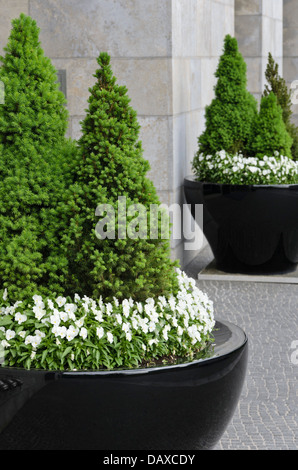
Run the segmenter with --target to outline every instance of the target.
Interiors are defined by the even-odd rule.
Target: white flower
[[[66,298],[61,296],[59,296],[58,298],[57,296],[56,303],[57,303],[59,307],[61,307],[65,304],[66,300]]]
[[[66,337],[69,341],[70,341],[76,337],[79,331],[79,329],[74,327],[72,324],[67,330]]]
[[[52,300],[51,299],[47,299],[47,303],[49,308],[52,310],[54,310],[54,304]]]
[[[59,337],[58,336],[62,338],[66,337],[67,332],[67,328],[64,326],[61,327],[56,325],[51,330],[55,337]]]
[[[122,326],[122,330],[125,332],[129,332],[130,330],[130,324],[128,323],[123,322]]]
[[[166,307],[167,306],[167,302],[165,297],[164,296],[160,296],[158,297],[159,301],[159,302],[162,307]]]
[[[144,333],[146,334],[148,332],[149,328],[148,324],[147,324],[149,320],[147,319],[149,318],[140,318],[139,316],[138,321],[139,325]]]
[[[130,340],[131,342],[132,336],[130,332],[126,332],[126,338],[129,342]]]
[[[15,315],[15,320],[16,320],[18,324],[20,324],[26,321],[27,320],[27,316],[24,314],[19,313],[21,312],[17,312]]]
[[[84,322],[85,316],[82,317],[76,321],[75,322],[76,326],[80,328],[81,327],[83,326]]]
[[[142,313],[143,311],[143,306],[141,302],[136,302],[136,306],[139,313]]]
[[[175,310],[176,304],[176,298],[175,300],[174,296],[170,296],[170,298],[168,300],[169,305],[172,310]]]
[[[96,333],[99,339],[101,339],[103,337],[104,333],[104,329],[101,327],[97,327],[96,329]]]
[[[107,338],[110,343],[113,343],[113,334],[109,332],[107,334]]]
[[[46,310],[44,310],[44,304],[36,304],[32,309],[35,315],[35,319],[36,317],[39,321],[46,313]]]
[[[45,337],[45,333],[40,331],[41,330],[35,330],[35,335],[41,337],[39,338],[44,338]]]
[[[7,299],[8,293],[7,292],[7,288],[5,288],[4,291],[3,296],[3,300],[6,301]]]
[[[156,327],[156,323],[154,321],[150,321],[148,326],[149,332],[153,332],[154,331]]]
[[[14,338],[16,334],[14,330],[8,329],[6,332],[5,337],[6,335],[6,338],[8,341]]]
[[[50,316],[50,323],[51,323],[56,326],[59,326],[60,324],[60,315],[58,313],[54,313],[54,314]]]
[[[43,309],[44,307],[44,305],[42,297],[38,295],[34,295],[33,298],[34,301],[36,305],[42,305]]]
[[[101,311],[96,311],[96,310],[94,311],[95,317],[95,318],[99,323],[103,321],[103,315]]]
[[[120,326],[122,323],[122,318],[120,314],[116,314],[116,316],[115,314],[117,322]]]
[[[87,338],[88,333],[86,328],[84,327],[83,326],[80,330],[80,333],[79,333],[82,338],[85,339]]]
[[[64,326],[60,327],[58,327],[58,336],[62,337],[60,338],[65,338],[67,334],[67,328]]]
[[[31,344],[33,348],[34,348],[38,347],[42,340],[42,339],[39,335],[36,335],[32,336],[31,340]]]
[[[74,298],[75,302],[79,302],[81,300],[80,296],[76,293],[75,292]]]
[[[69,317],[68,313],[64,311],[63,313],[63,311],[59,313],[60,319],[65,322],[69,319]]]
[[[75,313],[77,309],[77,305],[69,303],[68,303],[64,305],[64,310],[67,314],[71,315]]]
[[[182,336],[183,332],[183,328],[180,326],[177,327],[177,332],[178,336]]]
[[[106,306],[106,313],[108,316],[112,313],[113,307],[111,303],[107,303]]]
[[[171,328],[170,325],[165,325],[164,329],[163,330],[163,336],[166,341],[168,340],[168,332]]]
[[[10,347],[10,345],[6,340],[2,340],[1,343],[1,345],[4,349],[6,347]]]
[[[129,304],[122,304],[123,314],[127,319],[128,317],[130,312],[130,308]]]
[[[17,334],[23,338],[25,338],[26,334],[26,331],[22,330],[23,331],[17,332],[19,333]]]
[[[25,340],[25,345],[31,344],[30,345],[34,348],[38,347],[42,339],[40,336],[34,335],[36,336],[30,335],[28,335]]]

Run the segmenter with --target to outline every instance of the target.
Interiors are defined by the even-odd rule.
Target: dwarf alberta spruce
[[[22,13],[18,19],[13,20],[11,33],[7,45],[4,49],[5,55],[1,57],[0,82],[4,84],[5,98],[0,108],[0,286],[9,289],[11,295],[20,300],[25,299],[37,292],[47,295],[52,292],[63,292],[63,284],[67,271],[67,259],[61,254],[60,225],[61,218],[57,211],[57,206],[69,184],[71,163],[74,159],[75,144],[64,136],[67,126],[68,113],[65,106],[65,97],[58,88],[56,71],[48,58],[44,54],[39,41],[39,30],[35,21]]]
[[[238,49],[236,38],[226,35],[224,43],[224,49],[215,75],[218,79],[215,89],[215,96],[211,103],[206,109],[206,128],[198,140],[199,147],[194,157],[192,166],[195,175],[198,180],[211,183],[232,184],[292,184],[298,182],[298,165],[292,158],[291,149],[293,145],[293,139],[283,118],[283,111],[280,104],[282,97],[276,96],[277,87],[271,83],[272,89],[267,88],[261,99],[259,112],[255,100],[246,89],[246,65]],[[265,78],[270,79],[268,73]]]
[[[177,285],[175,268],[177,264],[170,259],[170,249],[169,236],[164,238],[161,235],[155,239],[150,236],[150,205],[161,206],[155,187],[147,175],[150,168],[149,163],[143,156],[142,144],[139,138],[140,126],[137,119],[137,112],[131,107],[127,87],[118,84],[111,67],[110,56],[102,51],[97,60],[99,66],[94,75],[96,79],[94,86],[90,89],[89,106],[82,124],[82,135],[78,142],[78,155],[74,184],[68,189],[64,211],[68,216],[68,223],[63,233],[61,249],[68,260],[71,276],[66,287],[73,292],[97,298],[101,295],[106,300],[116,297],[120,300],[131,297],[140,301],[152,296],[167,295],[175,291]],[[137,204],[141,204],[146,210],[145,220],[139,224],[134,236],[119,236],[117,229],[121,223],[122,203],[119,196],[125,199],[125,213]],[[113,207],[115,216],[115,235],[111,237],[97,237],[95,229],[103,215],[96,215],[96,209],[103,206]],[[127,233],[129,221],[133,216],[129,215],[124,225]],[[147,228],[148,237],[141,237],[141,231]],[[161,224],[159,220],[156,225],[158,232]]]
[[[176,358],[190,359],[204,357],[209,348],[205,347],[212,342],[212,331],[215,324],[213,312],[213,304],[206,295],[197,288],[194,280],[187,277],[185,273],[177,269],[179,288],[176,296],[149,298],[143,303],[124,298],[120,303],[116,298],[110,302],[96,301],[85,296],[82,298],[76,294],[73,300],[60,296],[55,299],[45,298],[35,295],[30,302],[18,301],[11,306],[5,289],[0,309],[0,354],[2,349],[2,358],[8,366],[45,369],[70,370],[128,368],[153,363],[154,359],[166,358],[166,362]]]

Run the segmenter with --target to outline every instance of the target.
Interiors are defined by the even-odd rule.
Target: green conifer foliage
[[[280,154],[289,158],[291,158],[291,151],[292,139],[288,133],[282,117],[282,108],[277,104],[277,99],[274,93],[270,92],[267,96],[262,97],[260,105],[260,111],[254,122],[252,129],[253,131],[251,141],[249,146],[251,155],[261,159],[266,155],[270,157],[275,155],[276,150]]]
[[[10,297],[19,300],[37,293],[60,292],[67,269],[67,260],[59,255],[59,222],[56,206],[65,192],[65,185],[69,184],[71,177],[71,159],[75,149],[73,143],[64,137],[68,116],[63,93],[58,89],[56,72],[49,59],[45,57],[39,42],[39,31],[35,21],[22,13],[19,18],[13,20],[11,33],[5,51],[5,56],[1,56],[0,81],[4,84],[5,96],[4,104],[0,104],[0,283],[3,288],[7,286]]]
[[[282,110],[282,116],[288,132],[292,138],[293,142],[291,148],[291,153],[294,160],[298,160],[298,129],[296,125],[291,122],[292,110],[291,94],[288,88],[284,79],[279,74],[279,66],[274,60],[271,53],[269,53],[267,67],[265,72],[265,76],[268,84],[265,85],[263,96],[268,96],[271,91],[276,95],[277,99],[277,103],[281,106]]]
[[[229,35],[226,35],[224,42],[224,48],[223,53],[220,58],[217,70],[215,74],[217,78],[217,83],[215,87],[215,96],[210,105],[206,107],[205,117],[206,121],[205,129],[198,140],[199,147],[193,163],[194,169],[199,167],[199,156],[202,152],[205,155],[214,155],[217,151],[224,150],[233,154],[240,151],[245,152],[245,147],[250,135],[252,122],[257,112],[257,103],[254,97],[247,91],[246,64],[242,56],[238,50],[237,40]]]
[[[150,238],[148,212],[139,224],[140,238],[136,230],[126,231],[139,215],[138,212],[127,217],[127,225],[123,226],[125,218],[125,209],[127,215],[132,204],[141,204],[149,211],[150,204],[160,205],[154,185],[146,176],[150,166],[143,156],[142,144],[139,140],[139,126],[136,113],[131,106],[126,87],[118,85],[111,69],[109,54],[102,52],[98,58],[99,69],[95,71],[96,83],[90,91],[89,104],[86,116],[82,123],[82,135],[79,141],[80,160],[77,167],[75,184],[71,187],[68,199],[68,210],[71,215],[69,226],[64,238],[64,243],[73,275],[69,284],[76,292],[94,296],[101,296],[105,299],[120,298],[132,298],[140,300],[155,296],[174,292],[177,286],[175,264],[169,259],[169,238]],[[106,204],[115,209],[115,236],[99,238],[94,230],[101,219],[94,211],[102,204]]]

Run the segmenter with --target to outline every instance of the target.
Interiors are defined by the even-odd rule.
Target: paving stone
[[[263,282],[238,282],[219,280],[213,281],[212,276],[207,280],[198,280],[198,273],[213,260],[211,249],[207,246],[184,270],[197,281],[197,285],[214,300],[215,318],[231,321],[241,327],[248,334],[249,344],[249,355],[247,375],[239,402],[233,418],[224,434],[214,450],[298,450],[298,409],[297,405],[298,389],[297,385],[298,377],[298,364],[291,362],[291,355],[293,351],[292,343],[298,340],[298,324],[297,320],[298,302],[298,284]]]

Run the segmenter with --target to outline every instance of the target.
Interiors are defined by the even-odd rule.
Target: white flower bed
[[[139,366],[142,361],[171,356],[192,358],[196,352],[205,348],[212,339],[212,331],[214,327],[213,304],[206,295],[197,288],[194,280],[178,269],[179,290],[176,296],[147,299],[144,303],[136,302],[131,299],[126,299],[120,302],[115,298],[113,302],[105,303],[100,299],[96,301],[85,296],[81,298],[76,294],[73,301],[61,296],[55,299],[44,299],[39,295],[34,295],[32,305],[19,301],[10,306],[5,289],[0,309],[0,344],[2,348],[4,365],[29,368],[60,369],[92,369]]]
[[[298,183],[298,162],[281,155],[277,152],[272,156],[264,156],[262,160],[254,157],[245,157],[241,154],[231,155],[222,150],[212,156],[210,155],[205,156],[201,154],[198,159],[200,163],[198,178],[200,181],[235,184],[285,184]]]

